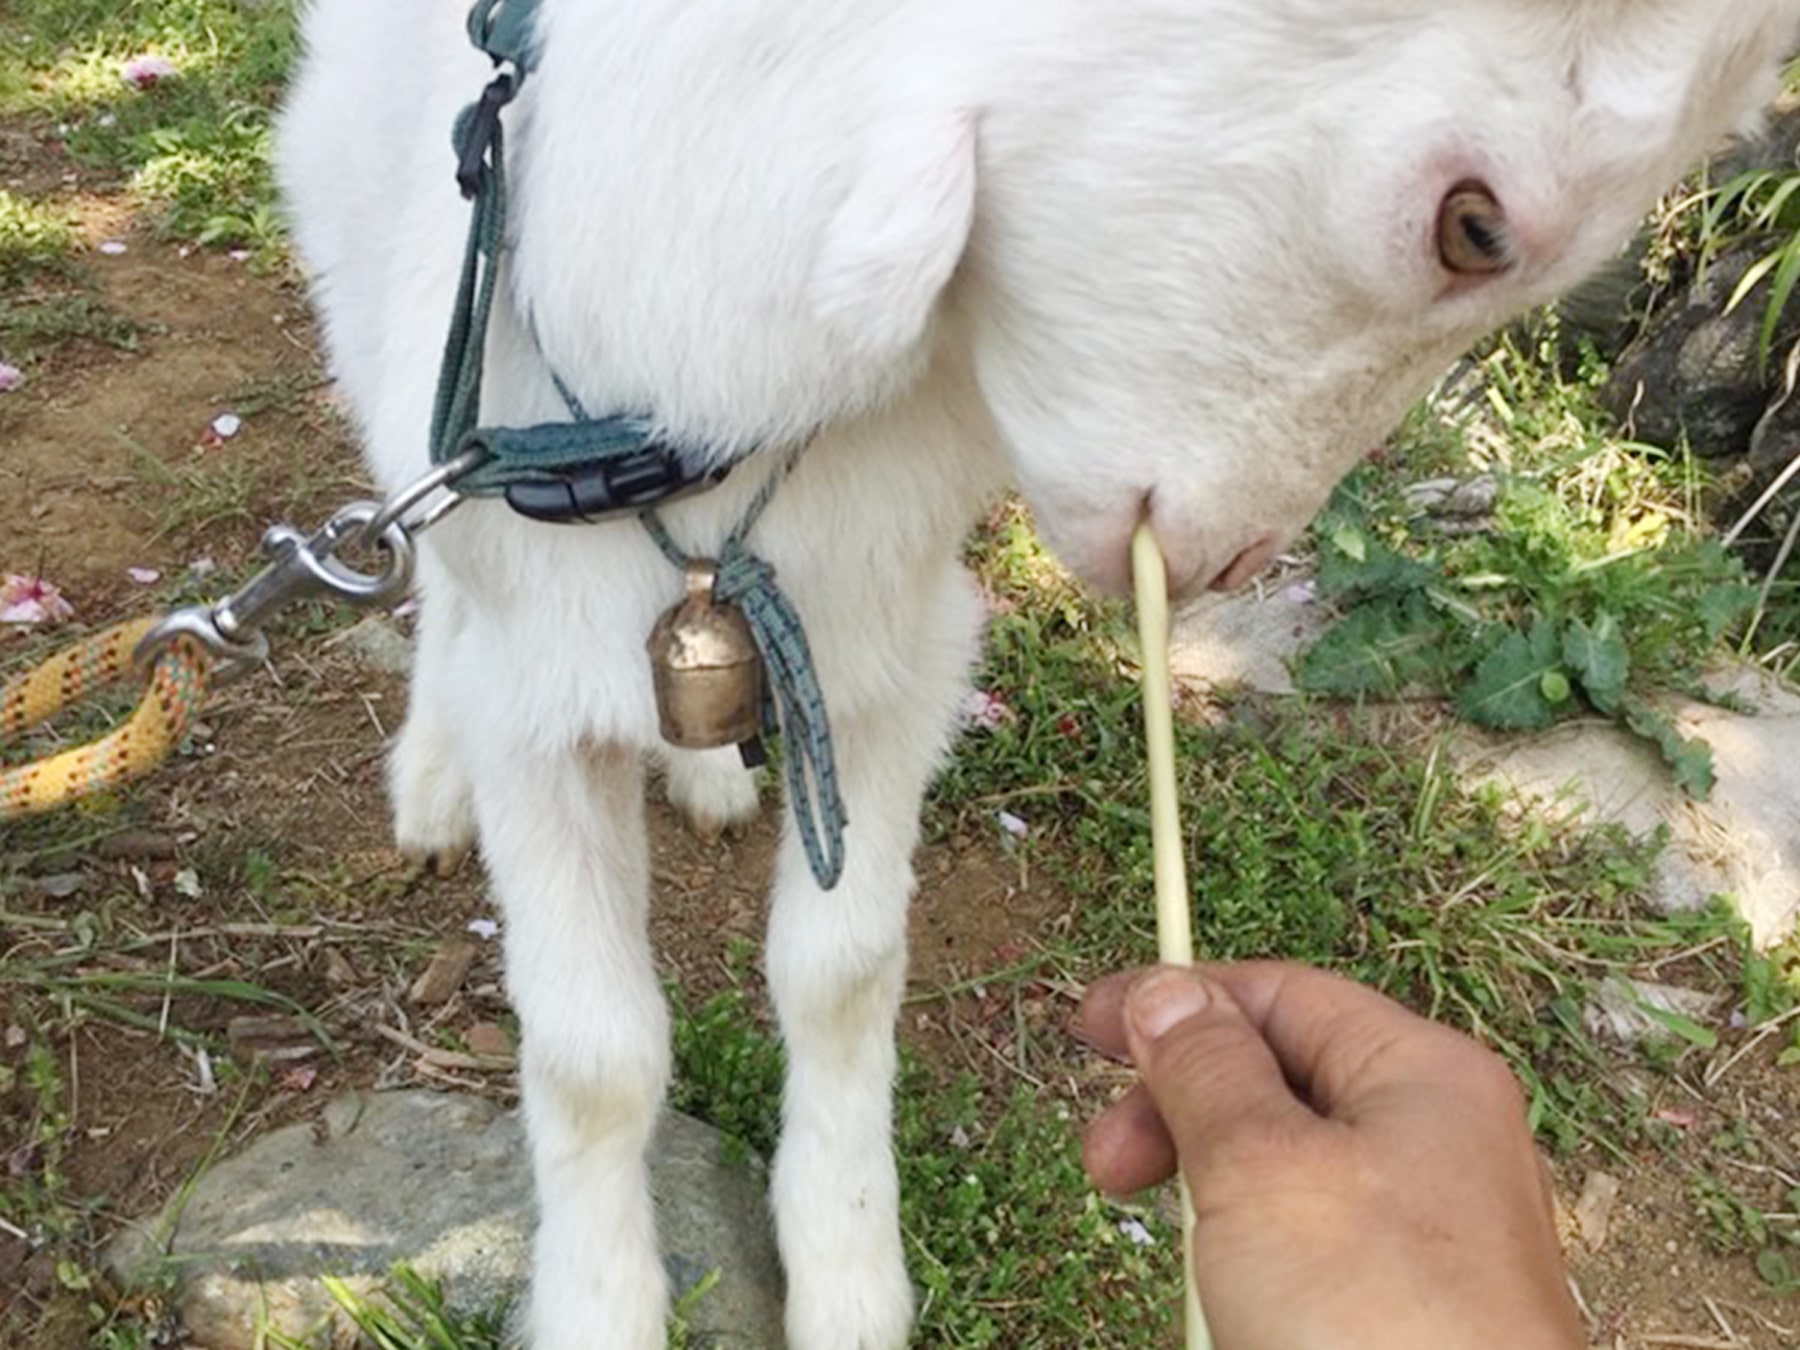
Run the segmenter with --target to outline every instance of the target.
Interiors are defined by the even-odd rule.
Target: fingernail
[[[1206,1010],[1211,1002],[1211,993],[1193,974],[1175,970],[1162,970],[1150,974],[1132,988],[1127,1001],[1127,1012],[1133,1026],[1141,1036],[1154,1042],[1177,1024]]]

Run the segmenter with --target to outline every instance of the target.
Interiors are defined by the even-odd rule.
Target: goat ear
[[[860,169],[848,195],[828,225],[809,287],[813,308],[842,341],[867,357],[895,359],[921,339],[932,311],[966,247],[976,204],[976,138],[973,117],[945,114],[938,117],[899,119],[878,128],[865,144]]]

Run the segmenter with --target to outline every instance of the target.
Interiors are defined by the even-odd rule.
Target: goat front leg
[[[482,850],[504,911],[507,981],[522,1026],[521,1085],[538,1207],[526,1338],[533,1350],[662,1350],[669,1297],[657,1240],[645,1157],[670,1073],[669,1024],[647,937],[648,862],[644,831],[641,762],[637,752],[614,746],[553,752],[486,734],[475,781]]]
[[[923,792],[945,743],[963,685],[961,648],[948,643],[944,670],[907,680],[907,704],[854,715],[833,726],[848,820],[846,868],[835,890],[823,893],[813,880],[791,824],[784,839],[770,921],[767,970],[788,1057],[781,1138],[772,1176],[772,1202],[787,1281],[786,1329],[791,1350],[892,1350],[907,1343],[913,1303],[901,1243],[897,1171],[892,1154],[892,1086],[897,1062],[894,1028],[905,979],[907,909],[914,885],[911,861]]]

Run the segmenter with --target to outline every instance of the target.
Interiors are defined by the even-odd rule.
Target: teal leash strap
[[[502,111],[537,64],[536,0],[476,0],[467,20],[471,42],[504,68],[458,119],[453,134],[461,189],[472,204],[470,230],[432,408],[430,458],[438,466],[479,450],[484,460],[455,479],[458,494],[492,496],[557,471],[628,459],[658,444],[649,421],[628,416],[588,419],[574,395],[553,371],[552,378],[575,422],[519,428],[478,428],[485,344],[505,241],[507,202]],[[742,611],[769,675],[762,725],[781,734],[788,793],[811,872],[823,890],[835,887],[844,869],[846,816],[840,792],[827,710],[801,619],[768,564],[750,552],[744,543],[786,473],[772,473],[720,549],[713,599]],[[689,561],[652,508],[639,512],[640,521],[669,561],[684,570]]]
[[[478,466],[459,473],[455,486],[463,496],[509,496],[516,484],[551,485],[550,496],[535,499],[558,518],[584,518],[583,509],[631,508],[633,491],[669,496],[671,488],[712,481],[723,475],[685,472],[682,458],[661,441],[649,419],[625,415],[588,419],[556,372],[551,377],[576,421],[519,428],[479,428],[486,342],[506,240],[509,199],[502,114],[537,63],[536,0],[478,0],[467,19],[471,40],[503,68],[456,120],[453,135],[459,185],[471,204],[470,224],[451,320],[440,365],[429,434],[430,459],[434,465],[473,460]],[[579,499],[554,487],[564,475],[585,472],[590,479]]]
[[[486,337],[496,288],[506,220],[504,130],[499,111],[516,95],[517,85],[510,74],[501,74],[484,91],[480,100],[462,111],[452,134],[459,161],[458,179],[471,203],[471,221],[457,293],[440,369],[430,429],[431,461],[440,465],[455,457],[478,420]]]
[[[523,73],[537,68],[538,45],[535,21],[538,0],[476,0],[468,15],[467,28],[471,43],[498,63],[509,62]]]
[[[789,800],[811,871],[822,890],[833,890],[841,876],[845,858],[844,834],[848,819],[839,788],[829,717],[802,621],[795,607],[777,583],[773,567],[750,552],[744,541],[785,476],[785,469],[771,475],[719,551],[713,596],[717,602],[736,606],[743,613],[769,675],[764,712],[764,729],[779,730]],[[653,510],[639,516],[649,534],[672,564],[684,570],[690,560]]]

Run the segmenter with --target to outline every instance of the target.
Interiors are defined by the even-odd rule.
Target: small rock
[[[478,953],[478,946],[464,938],[452,937],[441,942],[426,968],[409,989],[408,1001],[421,1006],[437,1006],[448,1002],[460,989]]]
[[[27,891],[51,899],[66,899],[79,894],[88,888],[89,882],[87,877],[80,873],[59,873],[30,879],[25,883]]]
[[[405,675],[412,666],[412,642],[384,617],[374,614],[330,640],[326,645],[331,648],[341,646],[347,649],[365,666],[388,674]]]
[[[1720,1002],[1718,996],[1674,986],[1613,976],[1601,982],[1584,1013],[1584,1023],[1594,1035],[1606,1035],[1623,1044],[1634,1045],[1642,1042],[1671,1039],[1673,1035],[1668,1025],[1654,1014],[1661,1013],[1700,1023],[1707,1021]]]
[[[1606,1246],[1610,1233],[1611,1219],[1622,1189],[1621,1181],[1609,1174],[1598,1170],[1588,1173],[1582,1194],[1575,1206],[1574,1217],[1583,1241],[1590,1251],[1598,1253]]]
[[[324,959],[324,977],[327,983],[335,988],[341,989],[353,986],[360,982],[361,977],[347,956],[337,947],[326,948]]]
[[[1477,520],[1491,515],[1498,499],[1499,488],[1497,479],[1488,473],[1466,480],[1449,477],[1421,481],[1404,488],[1403,496],[1413,511],[1436,518],[1466,521]]]

